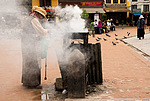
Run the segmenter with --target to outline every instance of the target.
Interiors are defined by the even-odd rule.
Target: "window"
[[[120,0],[120,3],[125,3],[125,0]]]
[[[137,0],[132,0],[132,2],[137,2]]]
[[[137,9],[137,5],[132,5],[132,9]]]
[[[118,0],[113,0],[113,3],[118,3]]]
[[[111,3],[111,0],[106,0],[106,3]]]
[[[144,5],[143,8],[144,13],[145,12],[149,12],[149,5]]]
[[[51,6],[51,0],[40,0],[40,6]]]
[[[131,9],[133,13],[133,9],[137,9],[137,5],[133,5],[132,4]]]

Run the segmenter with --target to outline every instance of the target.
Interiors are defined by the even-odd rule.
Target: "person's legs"
[[[110,31],[110,27],[106,27],[108,28],[108,31]]]
[[[94,27],[95,35],[96,33],[96,27]]]
[[[95,30],[92,30],[92,34],[94,38],[95,36],[95,32],[94,34]]]
[[[115,26],[113,26],[114,32],[115,30]]]
[[[109,32],[108,31],[106,26],[105,29],[105,33]]]
[[[138,29],[137,32],[137,36],[139,39],[140,41],[142,37],[143,40],[144,38],[144,33],[145,35],[144,29]]]
[[[113,31],[113,27],[111,25],[110,30]]]
[[[142,37],[144,40],[144,36],[145,32],[144,29],[142,29]]]
[[[102,33],[104,33],[105,28],[103,26],[102,29]]]
[[[142,38],[144,39],[144,35]]]
[[[101,34],[101,28],[99,28],[99,34]]]
[[[108,33],[110,31],[110,27],[106,27]]]
[[[141,40],[140,31],[140,29],[137,29],[137,39],[138,37],[140,41]]]
[[[97,34],[99,34],[99,28],[97,26],[96,29]]]

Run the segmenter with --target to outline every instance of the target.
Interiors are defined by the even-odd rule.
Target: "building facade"
[[[150,9],[149,5],[150,7],[150,0],[130,0],[131,6],[130,5],[130,9],[133,13],[133,9],[140,9],[141,10],[141,14],[148,13],[149,13]]]
[[[149,25],[150,25],[150,0],[130,0],[130,8],[129,9],[131,10],[132,16],[132,20],[134,20],[136,22],[141,14],[144,15],[145,21],[146,24]]]
[[[129,17],[130,10],[128,9],[129,7],[129,0],[105,0],[104,2],[104,6],[103,7],[106,12],[108,20],[109,19],[113,19],[114,23],[117,21],[119,21],[119,23],[126,23],[126,18]]]
[[[32,6],[41,6],[39,7],[47,6],[50,7],[48,6],[54,7],[58,6],[58,0],[32,0]]]
[[[48,7],[55,7],[59,5],[63,7],[65,7],[67,5],[77,5],[81,8],[86,10],[87,13],[89,13],[89,17],[93,22],[95,18],[96,19],[97,19],[101,18],[103,13],[105,13],[104,9],[103,11],[103,6],[104,0],[32,0],[32,6]],[[96,17],[93,16],[96,15]]]
[[[89,19],[92,21],[96,20],[94,19],[98,19],[102,18],[102,14],[106,12],[103,10],[103,5],[104,1],[102,0],[59,0],[59,2],[60,6],[65,7],[63,6],[70,5],[78,5],[81,9],[85,9],[88,14],[89,12]]]

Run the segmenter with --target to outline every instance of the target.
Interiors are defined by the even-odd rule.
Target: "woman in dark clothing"
[[[145,33],[144,28],[145,22],[143,18],[144,18],[143,15],[140,15],[140,16],[137,22],[137,30],[138,28],[137,33],[137,39],[138,37],[140,41],[141,40],[141,36],[144,40],[144,35]]]

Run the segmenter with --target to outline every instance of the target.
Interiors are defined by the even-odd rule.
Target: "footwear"
[[[141,38],[138,39],[141,40]]]
[[[143,39],[145,38],[143,37],[142,37]]]

